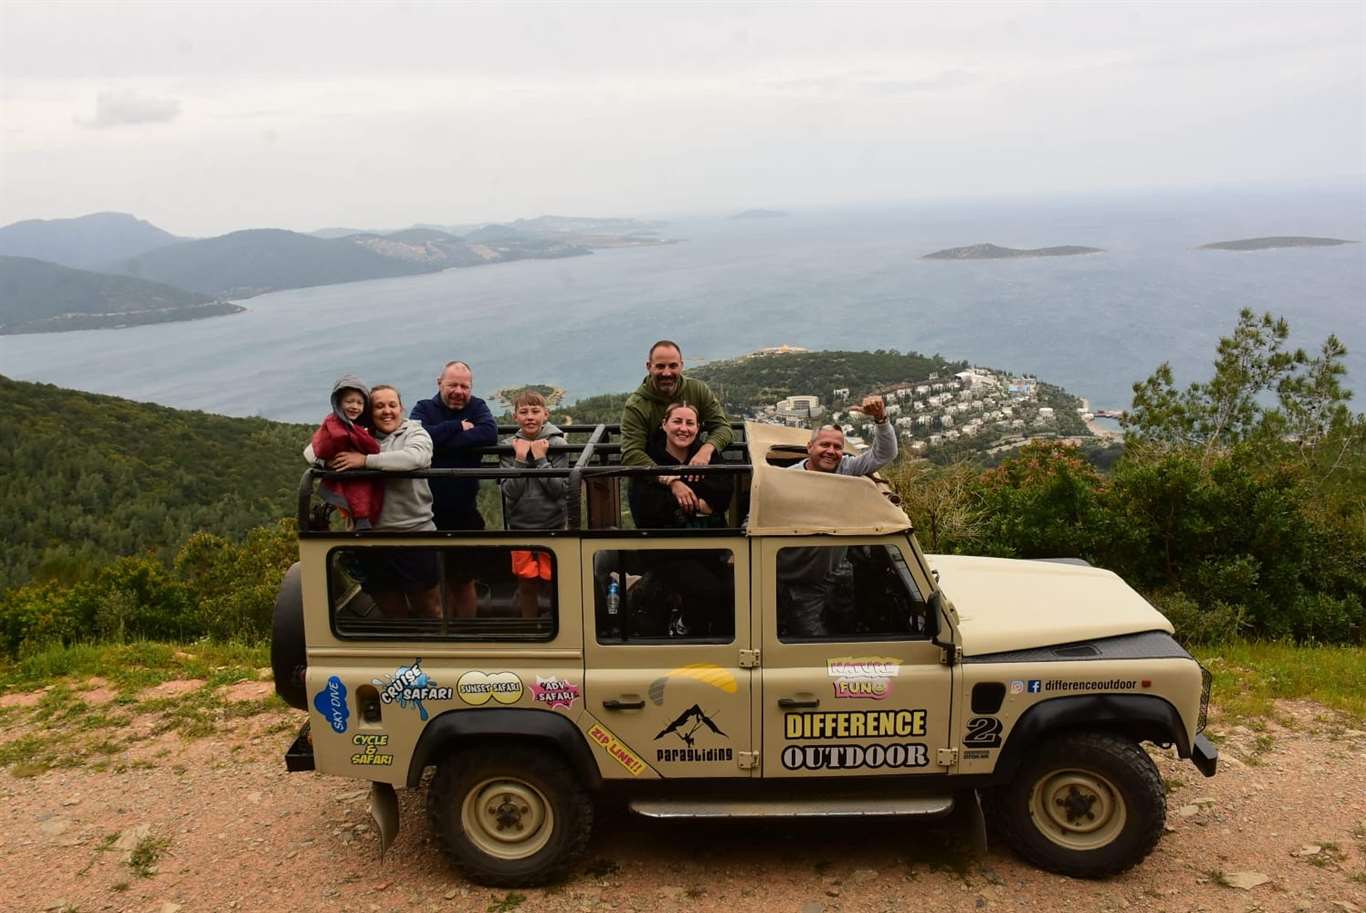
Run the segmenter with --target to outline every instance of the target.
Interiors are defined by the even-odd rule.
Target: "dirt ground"
[[[997,842],[984,859],[967,852],[961,821],[816,824],[658,822],[602,806],[588,856],[568,881],[548,889],[495,891],[466,883],[444,863],[428,832],[419,791],[400,792],[403,826],[396,844],[381,862],[362,782],[285,771],[281,755],[303,715],[270,711],[223,719],[207,738],[157,731],[154,718],[135,717],[127,727],[141,736],[102,762],[23,776],[0,772],[6,827],[0,875],[0,909],[7,911],[404,911],[700,911],[760,908],[764,913],[904,910],[1185,911],[1366,911],[1366,736],[1313,704],[1285,702],[1264,722],[1232,727],[1215,716],[1210,728],[1221,741],[1221,773],[1207,781],[1188,763],[1154,752],[1168,787],[1168,831],[1146,863],[1110,881],[1087,883],[1030,868]],[[34,733],[34,696],[10,694],[0,709],[0,749]],[[227,701],[257,699],[265,692],[260,683],[244,683]],[[88,701],[107,700],[97,681],[84,692]],[[200,687],[197,682],[162,688],[171,695]]]

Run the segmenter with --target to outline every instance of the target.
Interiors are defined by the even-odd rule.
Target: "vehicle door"
[[[764,777],[900,775],[941,772],[938,750],[949,746],[952,669],[941,662],[942,650],[931,642],[934,620],[926,601],[933,588],[906,535],[874,537],[765,537],[758,546],[762,612],[757,613],[762,656],[760,718]]]
[[[749,542],[741,536],[684,535],[674,536],[583,538],[585,629],[585,707],[608,731],[596,737],[605,745],[610,738],[625,744],[662,777],[749,776],[740,766],[752,750],[751,669],[741,665],[742,655],[750,649]]]

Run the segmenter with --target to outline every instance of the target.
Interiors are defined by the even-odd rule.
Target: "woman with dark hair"
[[[732,496],[733,476],[714,474],[688,476],[668,473],[632,486],[632,513],[641,528],[704,528],[725,526],[724,515]],[[659,467],[686,466],[702,446],[697,408],[685,401],[668,406],[660,427],[650,434],[646,443],[646,453]],[[723,463],[720,452],[713,452],[710,465]]]

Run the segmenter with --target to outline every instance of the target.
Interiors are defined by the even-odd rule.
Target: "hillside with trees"
[[[81,579],[114,557],[147,553],[166,559],[198,531],[238,539],[257,526],[293,515],[294,493],[304,465],[300,455],[312,427],[188,411],[0,378],[0,471],[0,589],[34,578]]]
[[[244,308],[208,296],[137,278],[79,270],[26,257],[0,256],[0,335],[105,328],[201,318],[239,312]]]

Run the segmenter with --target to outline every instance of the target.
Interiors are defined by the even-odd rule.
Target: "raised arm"
[[[876,471],[895,459],[898,452],[897,436],[889,419],[873,424],[874,436],[872,447],[860,455],[847,458],[841,464],[838,471],[843,475],[866,475]]]

